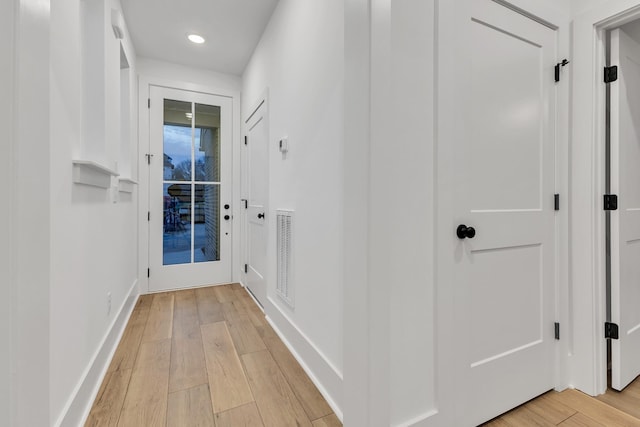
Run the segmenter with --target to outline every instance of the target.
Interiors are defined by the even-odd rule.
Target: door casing
[[[573,25],[573,44],[572,155],[571,159],[572,171],[572,196],[573,210],[571,216],[572,228],[570,244],[572,252],[571,276],[572,310],[574,326],[572,352],[570,367],[571,385],[591,395],[603,394],[607,388],[607,346],[604,337],[604,323],[606,319],[606,227],[602,199],[605,193],[606,173],[606,126],[605,121],[606,87],[603,81],[603,70],[606,64],[606,32],[630,21],[640,18],[640,5],[637,1],[619,0],[610,0],[591,9],[575,18]]]
[[[239,281],[241,268],[240,246],[239,242],[240,236],[240,134],[240,86],[229,83],[220,82],[220,86],[211,86],[209,82],[191,83],[179,80],[180,75],[157,69],[154,74],[167,77],[151,77],[142,72],[138,80],[138,118],[139,122],[137,158],[137,168],[132,175],[138,179],[138,265],[139,291],[143,294],[149,293],[149,281],[147,275],[147,269],[149,265],[149,234],[147,217],[149,194],[148,166],[146,156],[149,145],[150,131],[150,111],[148,107],[151,86],[156,86],[223,96],[232,98],[232,180],[231,211],[234,218],[232,226],[232,281]]]

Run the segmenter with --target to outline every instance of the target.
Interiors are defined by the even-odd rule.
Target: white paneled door
[[[267,106],[265,101],[256,109],[246,121],[246,144],[245,149],[247,173],[245,183],[245,190],[246,204],[245,215],[247,233],[246,238],[246,285],[257,300],[264,306],[267,296],[266,282],[267,268],[267,246],[269,217],[268,210],[269,168],[268,137]]]
[[[456,181],[454,185],[455,222],[450,234],[456,242],[454,256],[456,340],[460,343],[460,388],[468,393],[457,413],[460,418],[456,425],[477,425],[553,388],[554,384],[555,240],[554,236],[555,138],[555,97],[554,66],[556,61],[556,31],[491,0],[474,0],[468,3],[472,13],[461,31],[466,50],[460,86],[469,100],[459,112],[465,126],[465,137],[455,143]]]
[[[618,29],[611,32],[611,64],[618,67],[618,80],[610,84],[610,163],[611,193],[619,195],[618,209],[610,212],[611,272],[611,321],[619,326],[619,339],[611,339],[611,384],[614,389],[621,390],[640,374],[640,299],[640,45],[629,37],[623,30]]]
[[[215,284],[227,283],[231,281],[232,212],[231,207],[232,185],[231,161],[232,145],[232,103],[231,98],[162,87],[151,86],[150,94],[149,201],[149,288],[151,292]]]

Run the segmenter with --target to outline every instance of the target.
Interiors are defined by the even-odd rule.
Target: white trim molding
[[[338,418],[343,421],[342,394],[343,375],[328,359],[319,349],[288,317],[271,298],[268,298],[270,307],[276,308],[265,318],[318,389]]]
[[[606,341],[604,337],[604,323],[606,315],[605,226],[605,215],[602,209],[602,197],[605,187],[605,86],[602,80],[602,70],[605,64],[605,31],[640,16],[640,6],[637,0],[606,0],[587,10],[576,17],[573,24],[572,92],[571,173],[570,263],[572,316],[570,320],[573,326],[573,337],[569,367],[571,385],[584,392],[593,395],[605,393],[607,386],[607,368]]]
[[[73,183],[81,184],[103,188],[109,188],[111,185],[111,177],[118,177],[119,173],[97,162],[89,160],[73,160]]]

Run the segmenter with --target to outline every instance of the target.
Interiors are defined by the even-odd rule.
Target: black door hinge
[[[244,140],[244,144],[247,145],[248,145],[248,136],[245,135]]]
[[[604,210],[610,211],[611,210],[617,210],[618,208],[618,196],[614,194],[605,194],[604,197]]]
[[[248,273],[248,264],[244,264],[244,270],[245,274]]]
[[[556,322],[554,324],[554,336],[556,340],[559,340],[560,338],[560,323]]]
[[[605,338],[608,339],[619,339],[619,328],[617,324],[609,322],[605,322]]]
[[[148,98],[148,107],[150,110],[150,98]]]
[[[147,271],[147,276],[149,279],[150,275],[150,268],[148,268]]]
[[[150,211],[148,211],[148,221],[150,221]]]
[[[554,209],[555,211],[559,211],[560,209],[560,195],[558,194],[554,194]]]
[[[571,62],[566,59],[563,59],[562,62],[559,63],[555,65],[554,70],[554,78],[555,82],[559,82],[560,80],[560,75],[561,67],[563,67],[569,64]]]
[[[604,81],[605,83],[609,83],[617,81],[618,77],[618,66],[611,66],[609,67],[605,67],[604,70]]]
[[[246,199],[241,199],[241,200],[244,204],[244,208],[247,209],[248,209],[248,200]]]

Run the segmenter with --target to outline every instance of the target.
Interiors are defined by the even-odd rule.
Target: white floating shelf
[[[101,188],[109,188],[111,185],[111,176],[119,176],[118,172],[111,169],[96,162],[88,160],[73,160],[73,182],[75,183],[93,186]]]
[[[132,179],[128,178],[119,178],[118,187],[118,191],[121,192],[128,193],[132,193],[134,189],[134,186],[138,184],[138,182]]]

